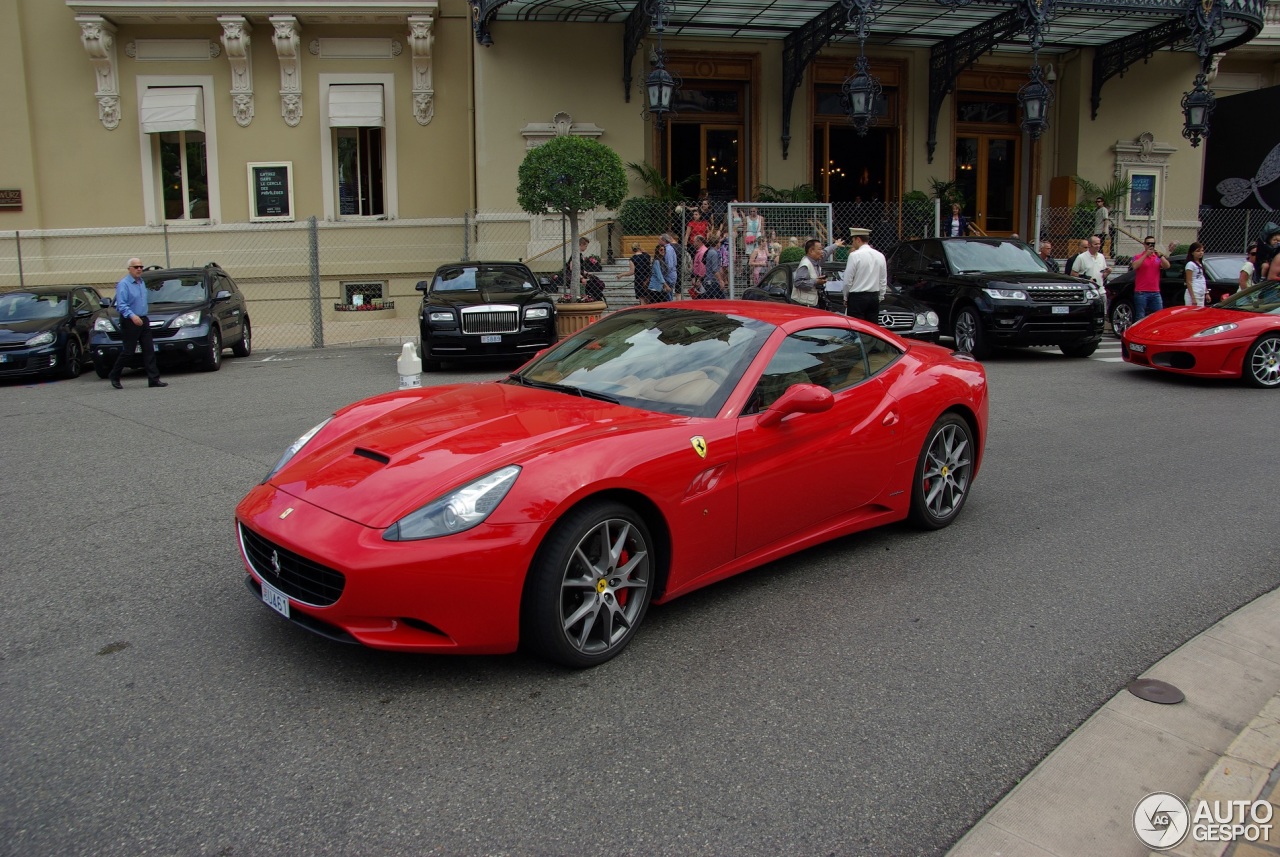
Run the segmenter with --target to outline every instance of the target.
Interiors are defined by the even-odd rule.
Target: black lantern
[[[667,71],[660,58],[657,63],[646,79],[646,87],[648,95],[648,112],[655,117],[656,126],[660,129],[664,126],[666,115],[672,112],[671,102],[676,85],[674,77]]]
[[[869,73],[866,55],[860,55],[857,61],[854,75],[845,80],[842,87],[841,103],[855,130],[859,136],[865,136],[870,125],[874,124],[883,90],[879,80]]]
[[[1182,131],[1183,136],[1189,139],[1193,148],[1198,147],[1202,138],[1207,137],[1209,133],[1210,118],[1216,106],[1216,99],[1211,90],[1207,88],[1207,80],[1205,74],[1201,73],[1196,76],[1193,89],[1189,92],[1184,93],[1181,104],[1184,115],[1184,127]]]
[[[1017,95],[1023,114],[1022,128],[1036,141],[1048,127],[1048,111],[1054,97],[1052,90],[1043,79],[1043,71],[1038,62],[1038,58],[1031,68],[1029,81],[1020,88]]]

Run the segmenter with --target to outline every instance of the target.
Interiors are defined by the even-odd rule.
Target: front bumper
[[[155,354],[158,362],[173,364],[197,361],[207,356],[210,346],[210,328],[207,324],[194,327],[173,329],[165,328],[152,328],[152,336]],[[100,365],[113,365],[123,348],[121,333],[114,331],[106,333],[98,331],[91,335],[88,349],[94,361]],[[127,358],[126,365],[137,368],[142,365],[140,353],[136,348],[134,354]]]
[[[431,329],[420,329],[422,358],[452,361],[471,359],[487,359],[512,358],[527,359],[537,352],[554,344],[557,340],[553,323],[544,327],[528,328],[517,332],[496,334],[464,334],[455,328],[447,330]]]
[[[14,377],[44,373],[55,371],[61,365],[58,345],[46,345],[37,347],[0,351],[0,377]]]
[[[1019,346],[1060,345],[1092,340],[1099,342],[1103,334],[1106,318],[1102,300],[1098,300],[1085,304],[1056,304],[1014,301],[991,302],[980,314],[985,332],[993,343]]]
[[[1182,340],[1175,342],[1165,342],[1131,335],[1127,331],[1121,342],[1123,359],[1129,363],[1179,374],[1207,377],[1236,378],[1241,377],[1245,353],[1253,342],[1252,338],[1206,337],[1202,341]]]
[[[513,652],[519,643],[519,610],[524,581],[536,544],[537,524],[480,526],[454,536],[407,542],[384,542],[381,530],[362,526],[264,484],[254,489],[237,507],[237,535],[243,559],[252,579],[251,587],[260,598],[263,581],[288,596],[290,617],[297,625],[330,638],[386,650],[454,654],[495,654]],[[324,575],[324,581],[299,580],[298,573]],[[299,573],[300,566],[321,571]]]

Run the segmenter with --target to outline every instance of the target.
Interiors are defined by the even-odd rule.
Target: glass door
[[[680,183],[689,198],[704,193],[716,200],[743,199],[743,161],[742,154],[743,126],[734,124],[705,124],[693,122],[674,122],[668,129],[668,181]]]
[[[964,213],[981,233],[1008,236],[1015,231],[1018,220],[1019,163],[1020,153],[1019,138],[1014,134],[981,133],[956,136],[956,180],[965,199]]]

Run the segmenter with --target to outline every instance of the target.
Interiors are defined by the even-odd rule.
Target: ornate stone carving
[[[526,141],[526,149],[532,149],[546,142],[553,137],[569,135],[595,138],[604,134],[604,129],[592,123],[575,123],[567,112],[558,112],[549,123],[529,123],[520,130]]]
[[[320,39],[314,39],[309,42],[308,47],[309,53],[315,56],[319,56],[321,51]]]
[[[296,17],[289,15],[281,15],[268,18],[274,29],[274,42],[279,60],[281,78],[280,91],[282,116],[287,125],[293,127],[299,124],[302,114],[300,63],[300,27]]]
[[[226,15],[216,18],[223,29],[221,40],[228,57],[232,74],[232,86],[231,90],[234,117],[238,124],[246,128],[254,116],[251,44],[250,33],[252,28],[248,20],[242,15]]]
[[[81,41],[92,62],[95,72],[95,94],[99,107],[99,119],[109,131],[118,127],[120,119],[119,94],[115,39],[116,27],[100,15],[85,15],[74,18],[81,28]]]
[[[432,56],[434,41],[434,14],[410,15],[408,21],[410,30],[408,38],[411,50],[413,107],[415,118],[421,125],[426,125],[431,121],[434,111],[434,97],[432,63]]]

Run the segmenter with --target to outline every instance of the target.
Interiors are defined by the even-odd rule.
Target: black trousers
[[[143,367],[150,382],[154,383],[160,379],[155,356],[153,340],[148,317],[141,317],[142,325],[136,325],[132,319],[121,318],[122,348],[109,374],[110,380],[118,380],[129,358],[140,344]]]
[[[846,299],[846,314],[851,317],[861,318],[874,324],[878,324],[879,306],[880,300],[878,292],[849,292]]]

